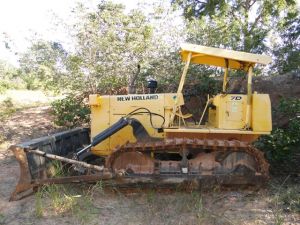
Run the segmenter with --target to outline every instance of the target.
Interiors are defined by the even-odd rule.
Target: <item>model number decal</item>
[[[231,96],[231,100],[241,100],[242,98],[242,96]]]
[[[117,101],[129,101],[133,100],[131,101],[138,100],[156,100],[158,99],[158,95],[139,95],[137,96],[121,96],[117,97]]]

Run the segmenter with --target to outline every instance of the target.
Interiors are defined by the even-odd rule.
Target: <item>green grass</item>
[[[297,213],[300,213],[300,185],[296,186],[295,184],[295,186],[291,186],[286,188],[285,190],[280,193],[279,193],[277,197],[280,205],[282,206],[284,210]]]
[[[156,193],[154,190],[151,190],[147,192],[146,197],[148,204],[150,204],[154,203],[156,196],[155,197]]]
[[[46,210],[51,209],[56,215],[65,213],[71,211],[73,207],[77,204],[77,200],[75,195],[71,195],[73,194],[67,190],[65,186],[61,185],[46,185],[48,186],[43,186],[36,194],[36,215],[41,218],[44,214],[45,210],[44,206],[45,206],[43,199],[45,199],[45,198],[49,200],[49,204]]]
[[[75,218],[79,224],[85,224],[92,220],[99,212],[99,208],[95,207],[93,203],[93,194],[95,190],[99,190],[99,182],[91,188],[76,188],[76,185],[49,185],[41,187],[35,195],[35,212],[34,210],[35,217],[41,219],[45,217],[52,216],[70,216]]]
[[[5,223],[5,216],[4,215],[0,213],[0,225],[4,225]]]
[[[288,181],[289,177],[288,175],[283,181],[277,180],[270,184],[270,190],[271,194],[270,199],[270,203],[274,217],[274,224],[279,225],[283,224],[284,222],[284,215],[287,213],[299,213],[300,211],[300,185],[296,183],[291,183]]]
[[[284,222],[284,218],[281,210],[278,210],[272,213],[274,213],[274,225],[282,225]]]
[[[271,200],[271,204],[287,212],[298,213],[300,213],[300,184],[296,183],[290,183],[288,179],[289,179],[289,176],[284,179],[284,181],[277,180],[277,181],[270,184],[270,190],[272,194]]]
[[[98,213],[99,209],[93,205],[94,196],[98,193],[103,194],[103,181],[99,181],[92,185],[81,184],[79,185],[70,184],[62,185],[54,185],[56,184],[41,186],[35,196],[35,214],[36,218],[42,218],[46,216],[52,215],[57,216],[62,216],[67,215],[75,218],[79,224],[85,224],[89,221],[94,218],[94,215]],[[66,172],[61,162],[57,161],[54,161],[48,169],[48,172],[57,177],[66,175]]]
[[[59,177],[66,176],[68,175],[65,167],[64,167],[62,162],[57,160],[52,160],[52,163],[48,166],[47,171],[47,173],[51,175],[51,177]]]
[[[97,181],[94,185],[90,185],[88,189],[87,188],[86,196],[94,197],[93,196],[98,193],[100,194],[103,194],[104,192],[104,185],[102,180]]]
[[[196,192],[194,192],[191,194],[194,201],[194,206],[193,206],[196,213],[198,219],[200,219],[205,216],[205,212],[203,204],[203,200],[201,194]]]
[[[35,216],[38,218],[42,218],[44,214],[43,199],[42,200],[43,194],[43,193],[40,189],[37,193],[36,191],[35,198]]]

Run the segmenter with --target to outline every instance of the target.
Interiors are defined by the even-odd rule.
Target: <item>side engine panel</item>
[[[137,109],[142,108],[146,108],[153,113],[156,113],[165,117],[165,126],[168,125],[170,117],[177,94],[171,93],[166,94],[153,94],[131,95],[104,96],[96,95],[90,95],[89,99],[89,103],[91,107],[91,137],[95,136],[102,131],[106,129],[123,117]],[[136,142],[136,138],[134,137],[132,128],[131,126],[127,126],[98,145],[92,148],[92,152],[97,155],[105,156],[110,154],[118,145],[122,145],[129,141],[133,143]],[[150,121],[150,115],[146,113],[134,115],[133,118],[138,120],[145,128],[149,136],[157,138],[163,138],[165,133],[160,133],[152,127],[158,128],[162,126],[163,121],[161,117],[152,115],[152,125]],[[183,106],[183,98],[181,94],[179,97],[179,104]]]
[[[247,95],[237,94],[219,94],[213,98],[212,105],[209,109],[209,113],[208,124],[210,127],[222,129],[243,129],[246,124],[246,115],[247,99]],[[251,113],[250,118],[252,131],[257,132],[269,132],[272,130],[271,107],[270,98],[268,94],[259,94],[255,93],[252,95],[251,108]]]
[[[230,129],[241,129],[245,126],[246,116],[247,95],[237,94],[219,94],[213,98],[212,105],[209,109],[208,125],[215,128]]]

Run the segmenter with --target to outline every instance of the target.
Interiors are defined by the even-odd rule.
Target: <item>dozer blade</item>
[[[57,133],[53,135],[32,140],[15,146],[11,146],[10,149],[14,154],[20,166],[20,177],[15,189],[11,195],[10,200],[17,200],[30,194],[35,187],[41,184],[50,183],[57,183],[78,182],[81,180],[89,181],[99,179],[99,175],[88,175],[85,177],[79,176],[81,177],[64,178],[64,177],[48,179],[46,172],[51,160],[42,155],[35,154],[34,151],[43,152],[46,154],[55,155],[63,158],[69,156],[90,143],[89,129],[85,128],[76,128],[68,131]]]

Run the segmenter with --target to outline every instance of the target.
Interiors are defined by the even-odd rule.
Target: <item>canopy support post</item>
[[[192,56],[192,52],[191,51],[188,55],[188,57],[183,71],[179,85],[177,92],[177,96],[178,95],[181,93],[182,93],[183,86],[185,81],[188,69]],[[176,98],[176,102],[178,101]]]
[[[225,71],[223,79],[223,90],[222,88],[223,93],[226,93],[227,84],[228,70],[228,59],[225,59],[225,63],[226,67],[225,66]]]
[[[177,94],[173,108],[173,111],[171,115],[170,121],[170,125],[173,125],[174,119],[179,106],[178,107],[179,97],[182,92],[183,86],[185,82],[186,77],[189,66],[192,56],[192,52],[189,52],[186,63],[184,67],[183,73],[182,74],[179,85],[177,92]]]
[[[247,99],[246,116],[246,123],[245,128],[248,129],[252,126],[250,124],[251,122],[251,116],[252,100],[252,83],[253,69],[253,65],[250,65],[248,71],[247,89]]]

